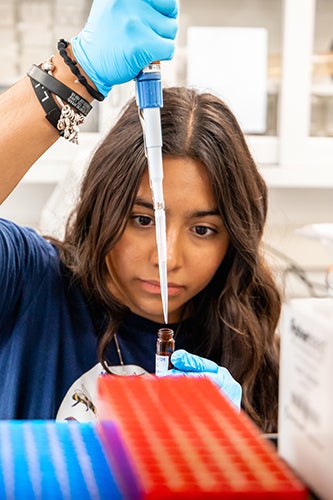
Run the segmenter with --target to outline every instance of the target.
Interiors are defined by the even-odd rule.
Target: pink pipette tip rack
[[[207,378],[175,377],[118,377],[106,375],[99,378],[98,385],[98,431],[123,494],[123,498],[134,499],[235,499],[244,498],[248,500],[273,499],[308,499],[308,491],[278,455],[273,445],[264,438],[252,422],[243,412],[239,413],[221,393],[219,389]],[[112,420],[117,426],[123,447],[114,446],[111,423],[107,420]]]

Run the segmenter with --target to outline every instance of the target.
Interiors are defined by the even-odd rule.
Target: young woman
[[[101,370],[132,373],[153,372],[156,335],[163,322],[153,210],[141,129],[136,103],[132,101],[94,154],[82,184],[79,202],[68,222],[64,241],[48,241],[30,230],[2,220],[0,228],[1,282],[2,295],[0,307],[0,374],[3,382],[0,394],[0,414],[2,418],[55,418],[76,418],[75,410],[79,407],[92,414],[95,410],[91,395],[96,377]],[[280,310],[279,293],[261,255],[260,246],[267,210],[267,194],[265,185],[250,155],[242,133],[232,113],[217,97],[183,88],[171,88],[164,91],[164,106],[162,110],[164,190],[167,217],[169,321],[175,333],[176,351],[171,359],[177,373],[211,377],[235,404],[239,405],[242,391],[242,407],[263,431],[275,431],[277,423],[278,357],[275,342],[275,332]],[[57,60],[59,76],[65,74],[61,61]],[[6,153],[10,163],[15,166],[15,155]],[[98,89],[97,80],[86,70]],[[127,4],[118,0],[109,4]]]

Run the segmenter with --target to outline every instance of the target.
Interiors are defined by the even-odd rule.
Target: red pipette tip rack
[[[278,455],[273,445],[266,440],[246,415],[237,411],[208,378],[174,377],[118,377],[108,375],[100,377],[98,384],[99,401],[98,406],[99,423],[98,429],[106,451],[122,486],[125,499],[211,499],[215,498],[256,500],[265,499],[306,499],[308,494],[306,489]],[[113,444],[108,420],[115,422],[123,444],[121,455],[115,456],[115,450],[121,449]]]

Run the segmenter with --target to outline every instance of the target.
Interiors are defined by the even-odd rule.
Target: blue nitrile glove
[[[174,51],[174,41],[177,31],[177,17],[178,11],[177,0],[94,0],[87,22],[83,30],[71,40],[72,48],[76,59],[85,72],[103,95],[107,96],[113,85],[127,82],[136,77],[141,70],[153,61],[171,59]]]
[[[239,409],[241,405],[242,389],[239,383],[234,379],[226,368],[218,366],[216,363],[208,359],[195,355],[189,353],[185,350],[179,349],[172,354],[171,359],[174,368],[168,371],[168,375],[208,376],[217,385],[234,405]]]

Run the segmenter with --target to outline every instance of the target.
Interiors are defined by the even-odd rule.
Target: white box
[[[231,109],[237,118],[244,133],[264,133],[266,129],[267,91],[267,32],[266,28],[238,27],[188,27],[187,36],[187,85],[211,92],[222,98]]]
[[[323,299],[294,299],[284,306],[281,323],[281,352],[279,418],[279,453],[289,464],[307,485],[321,498],[327,500],[333,500],[333,390],[332,386],[333,376],[333,298]]]

